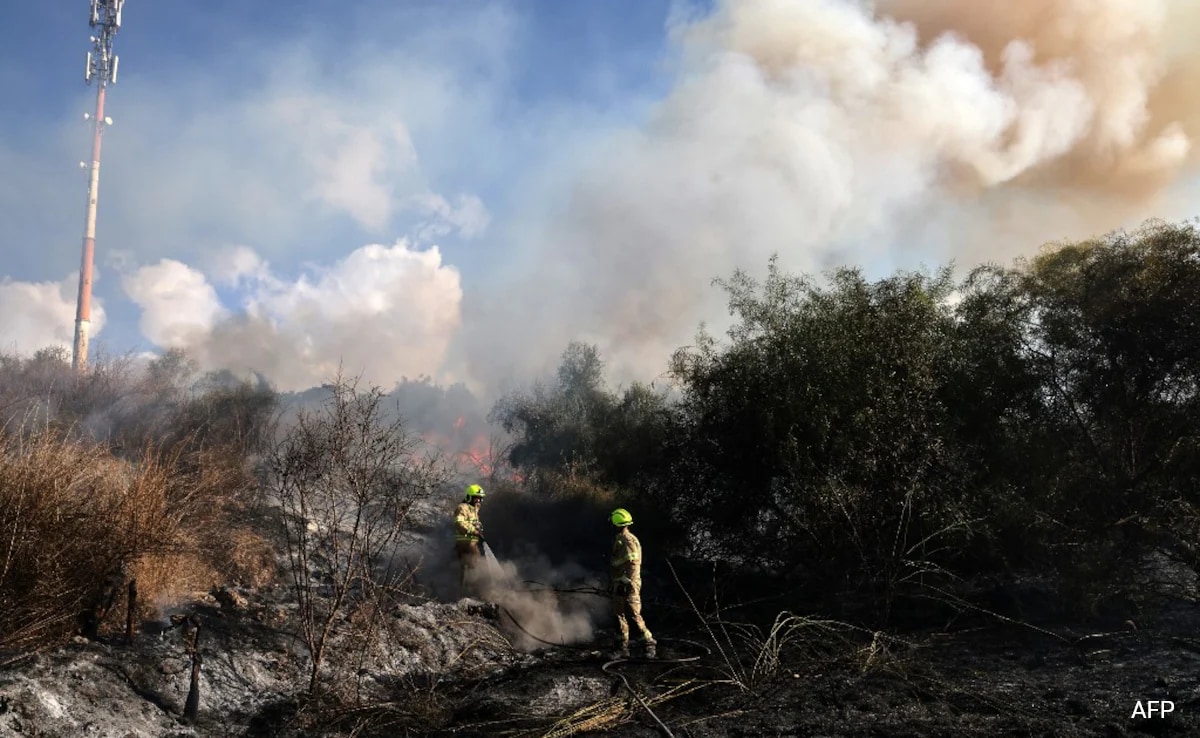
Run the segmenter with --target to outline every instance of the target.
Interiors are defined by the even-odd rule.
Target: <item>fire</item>
[[[494,473],[496,466],[496,460],[485,437],[479,435],[467,449],[459,453],[457,458],[463,465],[475,470],[482,476],[489,477]]]
[[[481,433],[470,439],[463,439],[467,419],[460,415],[452,424],[449,434],[433,431],[421,435],[427,445],[436,448],[451,457],[451,464],[463,473],[480,478],[489,478],[502,475],[519,482],[523,477],[509,468],[503,456],[503,450],[495,445],[489,436]]]

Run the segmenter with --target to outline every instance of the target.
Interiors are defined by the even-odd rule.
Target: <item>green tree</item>
[[[679,351],[673,359],[673,374],[683,384],[690,432],[689,459],[678,467],[699,493],[687,501],[697,509],[697,539],[711,542],[710,552],[778,569],[803,565],[813,574],[899,583],[950,555],[944,543],[964,531],[967,522],[962,505],[962,459],[946,432],[951,425],[941,392],[954,314],[947,301],[953,287],[948,269],[934,275],[902,274],[871,283],[856,269],[836,270],[824,288],[807,277],[783,274],[773,258],[761,286],[741,271],[721,284],[730,295],[730,308],[737,320],[724,347],[702,331],[695,347]]]
[[[1197,484],[1200,479],[1200,444],[1196,431],[1200,415],[1200,235],[1191,224],[1168,224],[1151,221],[1132,233],[1119,232],[1083,243],[1056,245],[1019,267],[1021,285],[1032,306],[1026,349],[1041,376],[1053,441],[1059,463],[1049,509],[1060,524],[1059,537],[1085,546],[1086,554],[1106,576],[1139,564],[1148,550],[1170,551],[1198,567]]]

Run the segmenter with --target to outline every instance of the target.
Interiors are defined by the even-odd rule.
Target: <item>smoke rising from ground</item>
[[[499,561],[496,567],[485,567],[472,579],[482,598],[502,609],[501,623],[516,648],[529,651],[560,644],[567,645],[592,641],[594,633],[594,624],[607,602],[596,596],[586,597],[559,594],[547,586],[537,590],[525,582],[530,579],[548,578],[556,583],[562,572],[543,571],[542,577],[533,576],[528,572],[529,562]]]
[[[531,553],[512,559],[499,557],[496,569],[484,567],[468,580],[468,591],[459,584],[460,568],[453,550],[453,535],[449,527],[440,529],[407,551],[406,555],[417,571],[417,581],[439,601],[452,601],[465,596],[474,596],[508,611],[500,615],[500,626],[516,648],[531,651],[555,644],[578,644],[592,641],[598,626],[602,626],[609,609],[608,599],[594,595],[555,592],[554,587],[563,588],[587,576],[588,572],[572,566],[553,566],[544,558]]]
[[[477,596],[508,610],[508,616],[501,615],[501,628],[518,648],[530,650],[547,646],[546,641],[556,644],[577,644],[592,641],[598,628],[612,628],[609,599],[590,593],[564,593],[553,589],[586,589],[606,582],[612,532],[603,509],[578,501],[552,501],[530,497],[503,485],[488,488],[488,495],[479,512],[487,540],[498,560],[499,570],[480,569],[478,578],[470,583]],[[414,567],[419,584],[439,601],[453,601],[467,594],[460,585],[460,570],[453,543],[452,512],[461,498],[461,486],[422,508],[415,518],[402,556]]]
[[[544,224],[534,249],[538,271],[508,287],[509,294],[532,295],[465,316],[475,357],[503,355],[505,344],[559,348],[571,338],[596,341],[619,375],[644,378],[660,372],[667,352],[689,341],[698,321],[721,317],[723,297],[708,282],[741,266],[760,272],[769,254],[779,252],[785,268],[811,270],[846,264],[955,259],[967,265],[1029,251],[1045,240],[1093,234],[1145,215],[1154,198],[1191,166],[1200,109],[1179,91],[1195,89],[1200,51],[1183,41],[1197,31],[1196,13],[1183,14],[1183,3],[1135,0],[1028,2],[886,2],[878,10],[847,0],[743,0],[721,3],[712,15],[673,28],[683,53],[678,83],[645,126],[607,141],[602,157],[576,178],[564,213]]]

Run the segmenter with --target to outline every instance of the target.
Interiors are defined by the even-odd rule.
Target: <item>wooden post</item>
[[[189,689],[185,704],[183,715],[184,719],[190,722],[195,721],[198,714],[200,695],[199,679],[202,665],[202,656],[198,652],[193,654]]]
[[[193,615],[190,620],[193,627],[190,647],[192,659],[189,689],[185,704],[183,715],[184,719],[190,722],[195,720],[198,714],[200,695],[199,679],[202,666],[202,658],[199,647],[200,627],[199,619]]]

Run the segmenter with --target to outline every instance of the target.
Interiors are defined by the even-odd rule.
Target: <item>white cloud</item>
[[[110,94],[108,105],[117,124],[106,132],[99,210],[97,262],[108,263],[111,248],[118,247],[140,264],[166,257],[197,265],[224,243],[248,244],[270,261],[292,267],[306,259],[329,260],[348,244],[390,240],[400,233],[411,233],[432,217],[436,232],[467,238],[478,236],[487,208],[479,208],[477,171],[488,170],[493,178],[505,152],[493,109],[507,79],[508,54],[518,26],[509,9],[489,3],[456,4],[432,14],[375,3],[373,26],[347,44],[335,35],[354,25],[358,8],[339,11],[333,35],[316,28],[273,39],[228,37],[211,50],[210,63],[157,70],[153,59],[142,59]],[[83,121],[73,115],[70,120],[48,121],[35,137],[0,137],[0,169],[22,173],[22,177],[0,179],[0,272],[19,278],[65,270],[77,261],[85,182],[70,165],[86,155],[89,138]],[[89,110],[92,92],[81,87],[57,106]],[[464,143],[497,153],[471,166],[460,161]],[[423,202],[449,202],[449,209],[429,209]],[[161,23],[167,11],[151,11]],[[400,32],[383,26],[402,24]]]
[[[246,280],[259,280],[269,278],[269,265],[250,247],[243,245],[225,247],[209,260],[211,265],[210,272],[219,284],[230,286],[236,286]]]
[[[157,346],[172,348],[188,346],[210,333],[214,325],[226,314],[215,291],[202,273],[176,260],[164,259],[154,265],[142,267],[122,277],[122,286],[126,294],[141,310],[140,328],[143,335]]]
[[[291,281],[272,273],[261,259],[244,247],[233,252],[225,277],[234,274],[245,278],[241,304],[235,309],[222,308],[204,274],[174,261],[140,269],[123,282],[130,297],[142,308],[142,332],[159,346],[179,346],[188,349],[204,365],[211,368],[249,369],[262,372],[284,390],[304,389],[330,379],[341,362],[349,374],[362,374],[366,380],[387,386],[402,376],[435,375],[443,364],[450,339],[459,328],[462,292],[458,270],[443,264],[439,249],[414,250],[406,240],[392,246],[372,245],[361,247],[333,265],[319,267]]]
[[[22,282],[6,278],[0,279],[0,329],[0,350],[29,354],[47,346],[60,346],[70,350],[73,344],[78,278],[77,273],[57,282]],[[101,300],[92,299],[90,335],[94,337],[102,331],[105,321],[105,312]]]

